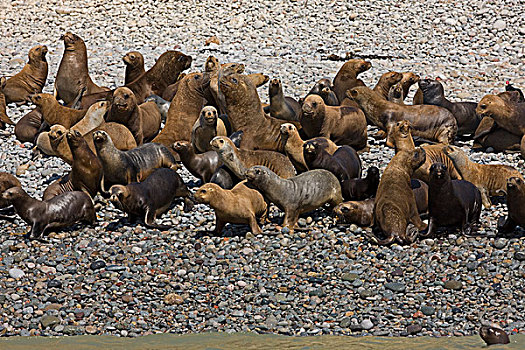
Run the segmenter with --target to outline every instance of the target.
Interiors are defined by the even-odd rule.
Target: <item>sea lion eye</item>
[[[238,84],[238,80],[236,78],[232,78],[231,80],[234,84]]]
[[[129,98],[129,95],[128,94],[124,94],[124,98],[127,99]]]
[[[487,107],[487,105],[485,104],[483,104],[481,105],[480,106],[481,109],[486,109]]]
[[[202,189],[201,192],[202,193],[204,194],[208,192],[204,189]]]
[[[317,107],[317,102],[313,102],[312,105],[313,107]]]

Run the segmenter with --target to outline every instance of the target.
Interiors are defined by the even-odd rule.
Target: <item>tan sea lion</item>
[[[512,102],[500,96],[492,95],[486,95],[481,99],[476,108],[476,113],[481,117],[489,117],[493,118],[496,124],[509,132],[521,137],[525,134],[525,103],[518,103]]]
[[[32,96],[32,101],[39,109],[41,111],[43,120],[50,126],[57,124],[61,125],[68,129],[70,128],[82,119],[88,110],[77,110],[60,105],[53,95],[45,93],[40,93]]]
[[[108,122],[116,122],[125,125],[132,133],[138,146],[144,142],[143,123],[143,114],[138,105],[137,100],[133,91],[126,87],[121,87],[114,90],[110,106],[105,120]],[[160,123],[160,111],[159,113],[159,125]]]
[[[333,81],[333,90],[335,93],[340,104],[346,97],[346,92],[347,90],[357,86],[366,86],[360,79],[357,79],[357,75],[371,68],[371,63],[361,59],[352,59],[346,62],[345,62],[336,75]]]
[[[198,153],[203,153],[211,150],[210,141],[217,136],[227,136],[227,132],[223,121],[218,116],[216,107],[210,106],[205,106],[201,111],[199,117],[193,125],[191,133],[191,142],[194,149]]]
[[[387,99],[391,87],[401,81],[403,77],[402,73],[392,71],[382,74],[382,75],[373,90],[383,97],[385,99]]]
[[[5,96],[3,93],[3,89],[5,86],[6,82],[6,78],[4,77],[0,77],[0,129],[5,129],[6,124],[12,125],[16,124],[8,117],[6,107],[6,101]]]
[[[143,56],[140,52],[136,51],[132,51],[127,53],[123,57],[123,61],[126,65],[125,74],[125,79],[124,84],[126,85],[134,81],[140,76],[145,73],[144,60]]]
[[[420,77],[416,74],[412,72],[404,72],[402,73],[403,77],[399,83],[401,85],[403,94],[402,95],[404,100],[408,94],[411,86],[420,81]]]

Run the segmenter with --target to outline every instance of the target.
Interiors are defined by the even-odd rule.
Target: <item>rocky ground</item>
[[[264,226],[265,235],[253,237],[244,226],[227,227],[224,237],[210,237],[201,233],[214,227],[214,213],[206,206],[198,204],[190,214],[182,212],[180,203],[162,221],[175,225],[165,233],[136,226],[114,224],[123,215],[107,203],[98,213],[98,225],[49,234],[49,243],[23,241],[19,235],[28,229],[23,221],[0,224],[0,335],[114,334],[128,337],[161,332],[187,333],[208,331],[276,333],[295,335],[341,334],[364,335],[469,335],[475,333],[481,321],[499,321],[506,330],[525,331],[525,244],[520,230],[510,238],[496,238],[496,220],[507,211],[504,202],[488,210],[483,211],[479,237],[467,238],[455,233],[439,239],[419,241],[411,246],[379,247],[368,243],[359,227],[337,225],[329,213],[321,210],[299,221],[303,229],[293,235],[279,233],[280,212],[273,207],[271,224]],[[240,61],[246,64],[248,72],[263,72],[284,82],[286,95],[302,97],[319,77],[333,77],[342,63],[323,60],[329,54],[381,55],[389,58],[372,60],[373,67],[361,78],[372,86],[385,70],[413,71],[424,77],[442,77],[447,96],[454,100],[479,101],[484,94],[502,90],[507,79],[524,89],[525,31],[524,4],[520,1],[440,1],[436,3],[396,1],[348,2],[303,0],[286,2],[260,1],[211,2],[181,1],[110,1],[70,2],[25,0],[0,3],[0,74],[9,76],[22,69],[28,49],[38,43],[48,45],[50,70],[46,92],[51,92],[63,48],[59,36],[69,30],[83,37],[88,45],[90,73],[97,83],[112,87],[122,84],[125,72],[121,57],[130,50],[142,51],[148,68],[164,50],[176,48],[194,57],[193,70],[200,70],[208,55],[213,54],[223,62]],[[47,184],[69,170],[60,160],[49,158],[31,161],[31,145],[18,143],[10,126],[2,137],[1,170],[16,173],[29,194],[39,197]],[[371,152],[361,155],[366,168],[374,164],[383,170],[394,151],[371,139]],[[471,158],[482,163],[498,162],[512,165],[523,171],[523,160],[516,154],[494,154],[472,153]],[[10,105],[7,112],[16,121],[31,108]],[[191,187],[197,183],[186,170],[180,172]],[[215,35],[221,43],[204,46],[206,39]],[[267,86],[259,90],[265,100]]]

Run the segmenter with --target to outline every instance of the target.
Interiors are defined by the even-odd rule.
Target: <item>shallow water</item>
[[[323,336],[317,337],[291,337],[275,335],[267,335],[245,334],[206,333],[185,335],[159,334],[134,338],[122,338],[111,336],[38,337],[14,337],[0,339],[0,349],[18,350],[41,349],[70,349],[74,350],[93,349],[124,349],[128,350],[141,349],[211,349],[245,350],[254,349],[302,349],[306,350],[319,349],[357,349],[364,350],[369,349],[378,350],[382,349],[395,350],[416,349],[420,350],[435,349],[488,349],[479,336],[434,338],[428,337],[406,338],[368,337]],[[525,349],[525,335],[520,334],[511,336],[511,343],[507,345],[491,346],[489,350],[506,349]]]

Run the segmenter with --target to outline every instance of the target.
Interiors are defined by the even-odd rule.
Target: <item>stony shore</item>
[[[265,235],[253,237],[245,226],[228,226],[223,237],[210,237],[201,233],[214,227],[214,214],[206,205],[197,205],[191,213],[183,213],[181,203],[162,219],[174,227],[168,231],[149,230],[140,225],[114,224],[123,214],[105,202],[94,227],[81,227],[50,234],[48,243],[24,242],[19,235],[28,229],[23,221],[0,223],[0,335],[44,335],[105,334],[135,336],[161,332],[190,333],[209,331],[275,333],[293,335],[347,334],[356,335],[474,335],[482,321],[498,321],[507,330],[525,331],[525,244],[520,230],[514,237],[496,238],[496,220],[507,212],[504,202],[482,212],[481,236],[470,238],[452,234],[440,239],[420,241],[410,246],[379,247],[368,243],[359,227],[338,225],[328,212],[321,210],[300,220],[301,230],[292,235],[279,233],[280,212],[273,206],[270,224],[263,227]],[[333,77],[342,63],[322,59],[330,54],[380,55],[392,58],[372,60],[373,67],[361,77],[370,86],[387,70],[406,71],[443,79],[447,96],[454,100],[479,101],[485,94],[503,90],[505,80],[525,89],[525,24],[522,1],[412,3],[400,1],[348,2],[300,0],[277,3],[272,1],[198,2],[110,1],[71,2],[29,1],[0,2],[0,74],[9,76],[21,69],[29,49],[38,43],[48,45],[49,78],[45,91],[52,93],[55,73],[63,51],[60,35],[69,30],[81,36],[87,43],[91,76],[98,84],[113,87],[123,84],[124,68],[121,58],[127,51],[140,50],[148,68],[164,50],[176,48],[194,57],[191,70],[200,70],[210,53],[224,62],[245,62],[248,73],[261,72],[283,80],[286,95],[302,97],[319,77]],[[48,158],[31,161],[31,145],[17,142],[10,126],[1,138],[0,170],[16,173],[29,194],[39,197],[50,182],[70,169],[61,160]],[[383,170],[394,152],[381,142],[370,139],[371,151],[361,156],[366,168],[373,165]],[[523,172],[523,159],[517,154],[471,153],[471,159],[483,163],[497,162],[515,166]],[[32,107],[10,105],[7,112],[15,122]],[[196,180],[184,169],[181,176],[193,188]],[[221,43],[204,46],[207,37],[217,36]],[[260,88],[261,98],[266,99],[267,87]]]

